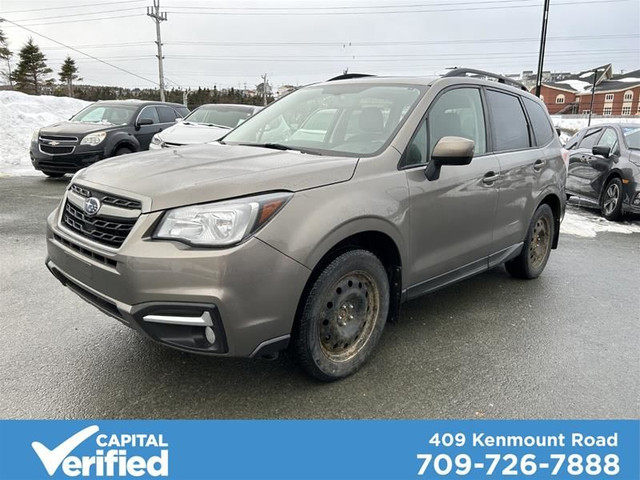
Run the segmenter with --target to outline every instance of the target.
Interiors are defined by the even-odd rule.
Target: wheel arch
[[[314,283],[323,270],[331,261],[344,252],[356,249],[363,249],[369,251],[378,257],[386,269],[389,278],[390,292],[390,304],[388,321],[394,321],[398,319],[402,293],[402,257],[396,241],[388,234],[379,230],[365,230],[348,235],[336,242],[326,250],[315,264],[299,298],[293,328],[297,327],[307,297]]]
[[[125,147],[130,148],[132,152],[136,152],[140,150],[140,145],[138,141],[133,137],[129,135],[117,135],[113,140],[112,146],[109,150],[109,157],[112,157],[116,153],[119,148]]]
[[[602,184],[602,187],[599,193],[598,198],[598,202],[599,206],[602,202],[602,199],[605,191],[608,184],[613,178],[617,178],[623,181],[623,175],[621,171],[616,169],[612,169],[608,174]]]
[[[549,193],[542,199],[538,205],[538,209],[542,205],[547,205],[551,208],[554,218],[554,237],[552,243],[552,248],[555,249],[557,248],[559,241],[560,227],[562,215],[562,203],[559,197],[554,193]]]

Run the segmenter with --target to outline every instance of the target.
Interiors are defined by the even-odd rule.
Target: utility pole
[[[598,70],[597,68],[593,70],[594,74],[594,78],[592,86],[592,93],[590,105],[588,121],[588,125],[586,126],[590,126],[592,114],[595,95],[596,84],[598,75]]]
[[[550,0],[545,0],[544,5],[541,38],[539,53],[538,64],[538,68],[536,80],[536,86],[535,95],[540,98],[540,93],[542,81],[542,76],[544,59],[544,55],[546,46],[547,26],[548,22],[549,8]]]
[[[164,79],[163,64],[162,43],[161,39],[160,22],[168,20],[166,12],[160,13],[160,0],[153,0],[153,7],[147,7],[147,15],[153,19],[156,25],[156,33],[157,39],[156,41],[158,54],[157,52],[159,75],[160,99],[163,103],[165,100],[165,94]]]
[[[268,87],[267,78],[267,73],[266,73],[260,77],[263,79],[263,105],[266,106],[267,104],[267,85]]]

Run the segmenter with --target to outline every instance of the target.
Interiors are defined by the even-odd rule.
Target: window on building
[[[540,100],[544,102],[544,96],[542,95],[539,96]]]
[[[612,114],[612,107],[608,106],[610,107],[604,107],[603,111],[603,115],[608,116]]]
[[[565,102],[565,96],[562,94],[558,94],[556,98],[556,104],[564,104]]]
[[[633,99],[633,91],[626,91],[624,94],[624,101],[632,101]]]
[[[630,105],[628,106],[623,106],[622,111],[622,115],[630,115],[631,113],[631,107]]]
[[[614,94],[606,94],[605,97],[605,101],[613,101],[614,99]]]
[[[589,114],[590,112],[590,110],[586,109],[585,111],[584,109],[582,113],[585,114]]]

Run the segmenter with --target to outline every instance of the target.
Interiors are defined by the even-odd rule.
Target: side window
[[[530,142],[527,122],[519,100],[517,96],[512,95],[492,90],[487,90],[487,98],[493,126],[494,139],[495,139],[494,151],[498,152],[530,148]]]
[[[159,118],[156,109],[156,107],[150,106],[146,106],[148,107],[144,107],[140,114],[138,118],[138,120],[145,119],[150,119],[155,123],[159,123]]]
[[[538,146],[543,146],[549,143],[554,138],[555,133],[548,118],[547,114],[539,104],[528,98],[523,98],[524,102],[534,133],[536,141]]]
[[[427,125],[426,120],[423,120],[413,139],[408,146],[403,163],[404,166],[427,164],[427,151],[428,147],[427,136]]]
[[[616,133],[612,128],[607,128],[604,133],[600,139],[597,143],[597,145],[602,146],[610,147],[612,153],[617,150],[618,138]]]
[[[175,122],[176,118],[179,118],[176,112],[170,107],[161,106],[157,106],[156,109],[157,109],[160,123],[171,123]]]
[[[593,129],[586,132],[581,142],[580,143],[579,148],[582,148],[591,150],[594,145],[596,145],[596,141],[600,136],[602,129],[598,127],[597,129]]]
[[[449,136],[457,136],[475,141],[475,155],[486,154],[486,133],[482,103],[479,89],[472,88],[460,88],[448,91],[438,98],[430,109],[427,118],[427,124],[429,143],[428,150],[429,154],[427,160],[429,160],[435,146],[442,137]]]

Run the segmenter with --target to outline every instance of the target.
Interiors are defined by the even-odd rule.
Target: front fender
[[[409,221],[408,215],[409,199],[404,172],[394,172],[376,177],[371,177],[361,180],[353,179],[345,183],[336,184],[296,193],[279,214],[258,233],[256,237],[312,270],[332,248],[350,236],[365,232],[378,232],[387,235],[395,244],[398,249],[402,263],[406,262]]]
[[[129,146],[133,151],[141,151],[141,146],[139,142],[134,135],[130,133],[121,131],[122,132],[115,132],[108,137],[108,142],[105,148],[105,152],[108,157],[113,156],[118,148],[125,145]]]

